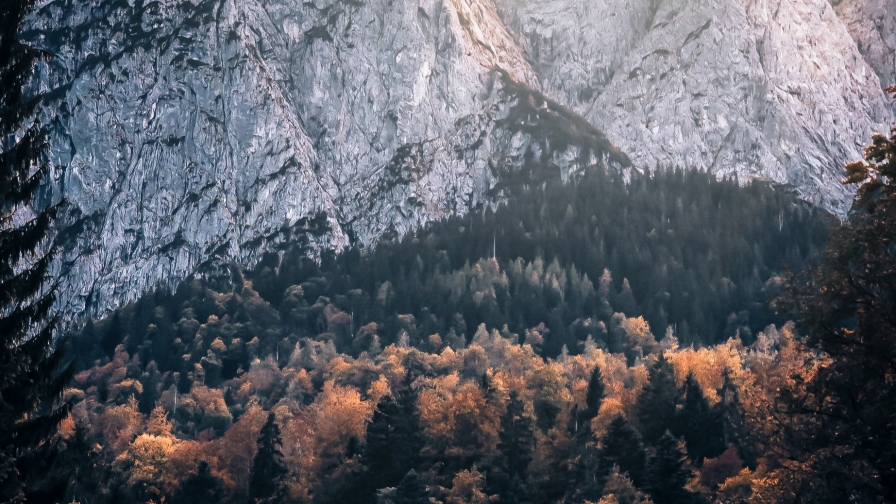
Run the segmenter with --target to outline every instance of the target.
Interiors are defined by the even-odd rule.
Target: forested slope
[[[95,502],[234,502],[273,497],[287,502],[425,502],[428,495],[442,502],[595,502],[604,496],[622,501],[682,502],[735,494],[745,485],[763,492],[761,455],[773,390],[800,370],[789,330],[765,325],[778,321],[766,305],[785,267],[801,268],[824,243],[830,220],[783,189],[756,182],[743,187],[699,172],[672,171],[625,177],[595,169],[568,183],[550,180],[506,189],[507,203],[433,225],[406,237],[387,237],[374,249],[308,259],[301,243],[248,271],[228,267],[204,280],[187,281],[174,293],[158,292],[86,326],[70,340],[80,371],[66,397],[76,405],[62,432],[65,455],[51,473],[59,479],[45,490]]]

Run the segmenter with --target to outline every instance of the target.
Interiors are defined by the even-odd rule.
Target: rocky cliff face
[[[429,220],[500,199],[499,174],[523,168],[534,153],[563,173],[602,161],[626,166],[628,160],[609,145],[598,130],[536,92],[536,77],[498,18],[494,6],[484,0],[397,2],[259,0],[85,2],[54,0],[41,6],[25,36],[57,55],[41,73],[48,96],[46,118],[54,127],[52,158],[58,169],[52,197],[69,199],[68,229],[59,237],[64,249],[62,293],[66,313],[101,313],[161,283],[170,285],[201,267],[217,262],[249,263],[279,243],[311,231],[312,247],[343,247],[351,240],[367,245],[388,229],[402,233]]]
[[[838,16],[845,25],[848,31],[856,43],[858,49],[868,64],[878,75],[883,85],[896,85],[896,4],[891,0],[830,0]]]
[[[741,177],[761,177],[794,184],[806,197],[842,213],[850,196],[838,183],[843,162],[859,157],[862,143],[893,120],[893,110],[883,97],[881,82],[895,75],[892,0],[844,0],[833,7],[823,0],[613,0],[602,2],[571,0],[138,0],[99,1],[45,0],[29,23],[25,37],[57,55],[39,74],[48,99],[44,118],[54,128],[52,157],[57,169],[47,197],[68,199],[67,228],[59,238],[64,247],[62,299],[66,313],[101,313],[159,284],[171,285],[195,271],[220,262],[248,263],[297,234],[310,236],[313,249],[370,243],[387,231],[404,232],[427,221],[502,199],[504,180],[568,174],[593,163],[628,167],[630,154],[635,167],[690,166]]]
[[[896,7],[891,0],[845,0],[835,9],[824,0],[660,0],[589,2],[546,0],[497,0],[503,17],[529,58],[545,91],[604,129],[610,139],[630,155],[635,165],[651,168],[677,166],[701,167],[720,174],[765,178],[794,185],[804,197],[842,214],[847,210],[851,193],[839,183],[844,162],[860,157],[861,147],[873,132],[884,131],[893,119],[893,109],[881,91],[881,79],[889,80],[895,70],[891,41],[894,31],[885,28],[896,19]]]

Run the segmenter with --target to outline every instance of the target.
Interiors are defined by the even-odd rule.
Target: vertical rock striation
[[[25,35],[57,56],[42,72],[41,85],[50,90],[45,117],[54,127],[52,158],[58,169],[51,197],[68,199],[68,226],[59,237],[64,249],[62,299],[65,313],[102,313],[160,284],[171,285],[193,272],[221,262],[251,263],[262,253],[298,235],[311,235],[313,248],[341,248],[353,241],[365,246],[390,229],[402,233],[425,222],[503,197],[497,182],[502,172],[521,170],[534,155],[564,173],[596,162],[628,163],[595,128],[538,93],[535,76],[488,0],[422,0],[415,2],[340,0],[188,0],[85,2],[50,0],[41,5]],[[561,138],[557,141],[538,121],[548,121]],[[577,134],[564,138],[565,128]]]
[[[886,130],[894,115],[881,89],[880,74],[868,62],[886,71],[888,53],[880,39],[885,30],[845,23],[825,0],[657,0],[585,2],[570,0],[497,0],[502,17],[525,49],[545,91],[605,130],[609,138],[630,155],[635,165],[650,168],[683,166],[703,168],[722,175],[765,178],[794,185],[803,196],[843,215],[852,195],[839,184],[843,163],[860,157],[861,147],[873,132]],[[866,9],[892,21],[892,9],[882,15],[886,0]],[[866,33],[868,42],[855,43],[847,26],[854,26],[853,33]]]
[[[839,18],[845,23],[848,30],[857,45],[859,51],[864,57],[869,66],[876,72],[883,86],[896,85],[896,4],[891,0],[830,0]]]
[[[44,0],[30,21],[24,36],[57,56],[40,70],[38,84],[48,92],[44,119],[53,129],[52,159],[57,169],[45,198],[67,200],[66,228],[61,231],[61,307],[67,314],[102,313],[159,285],[173,285],[184,277],[222,263],[252,264],[261,254],[299,236],[309,236],[312,250],[370,244],[385,232],[407,232],[428,221],[501,200],[512,185],[570,173],[596,163],[628,167],[630,154],[636,167],[695,167],[742,178],[760,177],[794,185],[806,198],[843,214],[851,196],[839,183],[841,166],[858,155],[870,133],[886,129],[895,110],[884,98],[881,81],[896,80],[893,0],[477,0]]]

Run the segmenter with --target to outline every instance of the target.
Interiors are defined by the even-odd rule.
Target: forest
[[[595,169],[573,183],[557,181],[521,191],[505,204],[437,223],[406,237],[388,237],[371,250],[352,249],[311,260],[300,243],[246,271],[231,267],[220,274],[184,282],[174,293],[160,290],[85,326],[67,341],[77,372],[62,397],[73,408],[59,428],[60,453],[35,491],[45,501],[111,502],[506,503],[777,502],[789,467],[773,450],[790,418],[775,411],[780,388],[809,379],[824,360],[803,350],[794,325],[776,313],[767,301],[785,292],[786,270],[806,267],[823,248],[835,220],[780,187],[756,182],[744,186],[699,172],[678,170],[624,177]]]
[[[375,246],[314,254],[302,235],[248,269],[215,263],[171,291],[161,289],[73,330],[52,314],[56,293],[52,279],[56,213],[63,204],[36,205],[50,168],[45,159],[49,133],[34,116],[40,98],[24,93],[36,62],[52,56],[18,42],[17,33],[33,2],[0,2],[0,82],[0,137],[9,138],[0,155],[0,502],[161,504],[326,503],[418,504],[877,503],[896,502],[896,129],[873,137],[862,160],[847,164],[844,184],[859,186],[851,213],[841,222],[773,183],[721,179],[695,170],[610,170],[595,166],[563,178],[549,162],[505,179],[493,203],[402,236],[389,232]],[[308,232],[326,232],[319,217],[305,222]]]

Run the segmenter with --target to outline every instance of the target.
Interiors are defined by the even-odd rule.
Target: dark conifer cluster
[[[62,353],[54,342],[56,324],[50,313],[55,297],[47,276],[53,253],[49,237],[55,209],[34,205],[37,193],[46,176],[48,167],[43,158],[47,145],[47,135],[42,125],[33,116],[41,97],[26,91],[36,63],[47,55],[18,41],[18,31],[25,16],[33,7],[33,1],[10,0],[0,3],[0,502],[18,502],[28,497],[37,499],[53,485],[66,484],[58,479],[35,482],[37,477],[53,467],[56,450],[50,441],[60,420],[67,414],[67,407],[52,402],[59,397],[71,374],[63,365]]]

